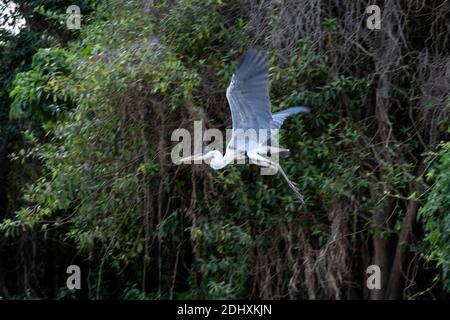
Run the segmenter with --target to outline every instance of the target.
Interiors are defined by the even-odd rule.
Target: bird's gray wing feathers
[[[228,87],[226,95],[230,106],[232,117],[233,129],[241,129],[245,130],[250,129],[270,129],[270,126],[272,118],[268,87],[268,60],[267,55],[262,53],[252,47],[244,55],[241,59]]]
[[[271,128],[274,129],[280,129],[286,119],[291,116],[298,113],[309,113],[310,109],[306,107],[302,106],[298,106],[296,107],[292,107],[273,114],[272,117],[272,121]]]

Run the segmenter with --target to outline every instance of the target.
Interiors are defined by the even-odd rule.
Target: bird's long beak
[[[179,162],[181,164],[190,164],[194,162],[195,161],[202,161],[204,157],[204,154],[197,154],[195,155],[194,155],[180,159]]]

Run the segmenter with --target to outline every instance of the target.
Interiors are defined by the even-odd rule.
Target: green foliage
[[[51,48],[47,49],[40,49],[33,57],[31,68],[30,70],[17,74],[13,84],[15,88],[9,93],[13,99],[10,110],[10,118],[26,118],[34,120],[38,123],[47,121],[51,119],[55,119],[63,110],[67,108],[67,99],[58,84],[58,78],[68,74],[69,71],[64,50],[60,48]]]
[[[216,49],[217,45],[235,42],[240,45],[241,50],[245,48],[246,41],[245,30],[246,25],[242,19],[239,19],[229,26],[224,26],[221,20],[221,10],[226,10],[230,4],[226,4],[221,0],[201,1],[203,0],[182,0],[165,14],[161,20],[162,35],[166,43],[170,43],[175,51],[190,61],[198,61],[198,59],[206,59],[212,62],[215,68],[220,61],[216,61],[220,56]]]
[[[40,72],[35,78],[53,88],[61,87],[77,104],[76,109],[71,111],[53,127],[49,127],[53,142],[34,148],[33,153],[43,164],[47,173],[31,186],[25,196],[25,200],[39,204],[31,214],[28,209],[20,213],[32,223],[61,210],[73,210],[77,213],[70,219],[74,226],[67,234],[83,252],[89,251],[98,242],[103,243],[115,266],[137,257],[142,251],[143,239],[138,236],[142,230],[142,182],[157,172],[158,166],[153,160],[156,156],[155,150],[150,150],[145,136],[149,120],[140,113],[152,112],[150,102],[140,105],[141,111],[133,107],[131,95],[152,94],[158,99],[168,92],[167,102],[174,108],[189,95],[197,80],[195,74],[185,69],[169,52],[163,55],[147,43],[138,43],[151,35],[150,30],[142,25],[146,22],[133,20],[137,16],[127,15],[132,22],[118,23],[112,27],[121,27],[116,33],[117,38],[98,32],[98,25],[93,25],[84,41],[65,50],[66,58],[62,63],[70,63],[73,71],[68,79],[56,78],[61,71],[56,59],[41,64],[41,54],[35,55],[35,68],[28,73]],[[25,104],[29,110],[40,111],[33,104],[36,100],[22,97],[34,90],[30,84],[27,91],[21,81],[17,81],[13,96],[22,103],[16,103],[16,108]],[[56,215],[54,224],[58,225],[65,217]],[[103,57],[95,52],[107,52],[112,57]],[[135,44],[135,50],[125,50],[130,43]],[[47,104],[37,99],[37,103],[41,108]],[[139,27],[141,34],[133,33]],[[48,61],[48,55],[42,61]],[[124,237],[116,237],[122,233]],[[121,254],[111,254],[117,251]]]
[[[450,143],[442,143],[439,152],[431,159],[435,159],[431,167],[426,174],[427,181],[432,183],[425,205],[420,210],[420,218],[425,222],[425,227],[426,235],[423,241],[424,246],[422,250],[425,254],[427,260],[435,263],[441,271],[442,284],[446,291],[450,292],[450,191]]]
[[[81,253],[87,255],[97,247],[100,251],[100,261],[108,261],[108,266],[118,271],[141,260],[148,240],[144,237],[145,211],[146,185],[157,176],[162,164],[157,162],[158,146],[152,142],[151,117],[158,112],[158,102],[163,104],[164,112],[176,114],[179,107],[195,101],[195,105],[206,106],[209,98],[195,90],[200,84],[199,74],[214,74],[213,87],[225,88],[233,71],[237,54],[245,48],[245,24],[240,20],[227,28],[221,23],[220,10],[225,5],[218,1],[183,1],[161,16],[162,44],[156,39],[154,24],[130,4],[122,4],[108,11],[82,31],[82,40],[64,49],[45,49],[35,54],[31,71],[18,75],[12,95],[14,99],[12,115],[44,118],[49,113],[57,117],[56,110],[65,109],[66,113],[53,125],[46,127],[50,142],[33,146],[26,154],[42,162],[45,174],[28,188],[24,196],[25,201],[37,205],[19,210],[20,221],[31,227],[38,225],[45,229],[70,223],[64,238],[75,243]],[[287,66],[279,67],[273,55],[271,59],[271,95],[276,109],[299,104],[318,106],[330,111],[317,114],[311,122],[298,117],[289,121],[282,133],[282,141],[291,148],[293,156],[282,163],[289,175],[299,183],[307,199],[306,206],[300,207],[279,177],[255,177],[255,167],[247,165],[228,168],[215,174],[214,191],[222,195],[207,206],[200,202],[196,204],[197,221],[191,231],[196,242],[201,243],[202,251],[193,263],[192,270],[203,277],[196,294],[206,298],[237,298],[245,296],[250,260],[248,253],[255,248],[270,248],[273,244],[265,234],[254,234],[250,229],[265,230],[286,226],[299,216],[317,208],[316,202],[319,198],[324,211],[339,199],[352,197],[367,190],[369,177],[358,167],[365,155],[353,148],[360,138],[359,129],[346,120],[336,117],[332,109],[344,95],[353,95],[352,103],[357,105],[366,88],[365,80],[329,74],[325,57],[315,53],[307,42],[301,41]],[[183,231],[182,215],[189,209],[182,204],[150,231],[150,238],[181,240]],[[145,298],[144,293],[132,287],[123,294],[125,298]],[[314,232],[320,244],[327,241],[329,232],[318,229]],[[72,109],[61,107],[67,96],[76,106]],[[149,257],[148,266],[155,269],[156,258]],[[3,226],[13,228],[15,221]],[[192,290],[183,295],[194,295]],[[286,98],[285,92],[293,92]],[[233,43],[240,38],[238,46]]]

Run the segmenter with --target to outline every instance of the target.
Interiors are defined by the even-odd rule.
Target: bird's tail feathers
[[[285,158],[289,157],[290,153],[290,152],[287,148],[287,150],[280,151],[279,155],[281,158]]]

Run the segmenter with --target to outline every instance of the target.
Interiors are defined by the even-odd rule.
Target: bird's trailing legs
[[[303,197],[300,193],[297,184],[290,180],[289,178],[280,165],[254,152],[250,152],[252,153],[248,153],[248,156],[251,161],[257,164],[263,165],[269,167],[270,167],[280,172],[290,188],[291,188],[295,195],[301,202],[301,203],[305,203]]]

